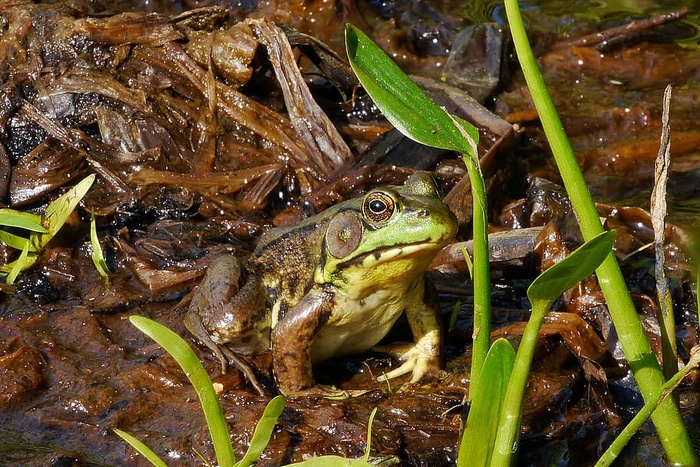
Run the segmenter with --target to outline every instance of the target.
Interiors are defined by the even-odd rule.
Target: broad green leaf
[[[47,206],[42,222],[49,233],[32,235],[33,242],[37,249],[41,250],[61,228],[67,219],[74,210],[90,188],[94,182],[96,175],[92,174],[82,180],[77,184]]]
[[[48,230],[41,225],[41,216],[32,213],[19,211],[8,208],[0,208],[0,225],[11,227],[16,227],[35,232],[44,233],[48,233]]]
[[[132,324],[159,344],[172,356],[181,367],[195,389],[199,398],[212,439],[218,463],[222,467],[232,467],[235,463],[235,458],[231,444],[228,431],[223,412],[214,388],[210,379],[197,357],[189,346],[182,338],[166,327],[154,321],[142,316],[129,316]]]
[[[4,243],[10,247],[19,250],[23,250],[24,246],[28,239],[24,237],[13,234],[0,229],[0,242]],[[33,244],[30,243],[28,251],[33,252],[37,251]]]
[[[614,244],[616,232],[612,231],[603,232],[582,245],[564,259],[539,275],[528,288],[527,295],[534,309],[542,307],[547,308],[564,292],[595,271],[611,251]]]
[[[262,453],[268,444],[276,423],[284,408],[285,404],[285,398],[278,395],[269,401],[261,417],[256,426],[249,446],[244,456],[236,465],[236,467],[247,467],[259,461]]]
[[[92,251],[91,258],[98,272],[103,278],[106,284],[109,283],[111,273],[104,257],[103,251],[101,247],[97,233],[96,223],[94,213],[91,213],[90,235]]]
[[[157,467],[167,467],[166,463],[153,451],[141,441],[137,438],[126,432],[115,428],[114,432],[133,447],[153,465]]]
[[[457,463],[457,467],[484,466],[489,466],[499,426],[500,415],[515,359],[515,353],[511,344],[503,338],[498,338],[492,345],[487,355],[477,384],[472,383],[471,405],[465,429],[460,444]]]
[[[473,125],[457,117],[453,117],[427,97],[406,75],[370,38],[351,24],[347,24],[345,30],[346,48],[350,65],[367,92],[388,120],[402,133],[412,139],[426,145],[476,156],[475,151],[479,136],[478,131]],[[465,140],[464,132],[472,141]]]

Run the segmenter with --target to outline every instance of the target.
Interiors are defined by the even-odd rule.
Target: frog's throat
[[[438,241],[419,241],[419,242],[397,245],[392,245],[377,249],[371,252],[361,254],[350,259],[336,263],[334,269],[339,270],[346,269],[355,266],[361,266],[365,268],[371,268],[388,262],[405,259],[416,256],[424,256],[426,260],[431,260],[438,251],[444,246],[444,242]],[[429,250],[434,251],[429,255]]]

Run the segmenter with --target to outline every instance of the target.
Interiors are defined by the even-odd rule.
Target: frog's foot
[[[225,361],[239,369],[245,376],[258,394],[262,396],[267,394],[261,385],[253,369],[246,361],[229,349],[223,346],[217,346],[218,354],[215,352],[217,354],[225,355]],[[222,373],[226,373],[223,369]],[[222,363],[222,369],[223,367],[223,361]]]
[[[391,344],[393,345],[379,346],[372,349],[375,351],[386,353],[403,362],[400,366],[377,378],[377,380],[383,382],[412,372],[411,384],[419,382],[425,378],[437,375],[440,369],[440,357],[433,352],[429,352],[417,345],[411,344]]]
[[[227,347],[216,343],[210,338],[205,329],[200,318],[192,313],[188,313],[185,318],[185,326],[196,338],[212,352],[220,363],[222,375],[226,373],[229,364],[237,368],[243,373],[259,395],[266,395],[266,394],[252,368],[249,364]]]

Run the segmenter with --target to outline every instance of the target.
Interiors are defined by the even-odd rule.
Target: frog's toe
[[[401,365],[378,378],[379,381],[384,381],[408,374],[412,372],[410,383],[416,383],[426,378],[437,375],[440,369],[440,360],[439,356],[424,353],[416,346],[402,346],[392,346],[393,348],[388,350],[384,348],[380,349],[404,362]]]
[[[414,372],[415,377],[415,372],[416,360],[411,358],[410,358],[401,365],[401,366],[390,371],[377,378],[377,380],[381,382],[396,378],[402,376],[411,372]],[[412,380],[415,378],[412,378],[411,382],[416,382]]]

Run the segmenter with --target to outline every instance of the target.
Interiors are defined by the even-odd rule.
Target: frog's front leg
[[[422,283],[410,290],[412,296],[406,298],[407,306],[405,312],[414,337],[414,345],[391,345],[375,347],[375,350],[389,353],[405,363],[377,379],[381,381],[394,378],[412,372],[411,383],[416,383],[425,378],[435,376],[439,373],[442,363],[441,355],[442,345],[441,323],[436,294],[432,284],[422,277]]]
[[[328,321],[332,313],[335,295],[330,287],[315,286],[306,294],[302,300],[286,312],[272,330],[271,340],[273,367],[279,391],[285,395],[295,395],[314,387],[315,383],[312,372],[312,364],[310,351],[314,340],[319,331]]]

